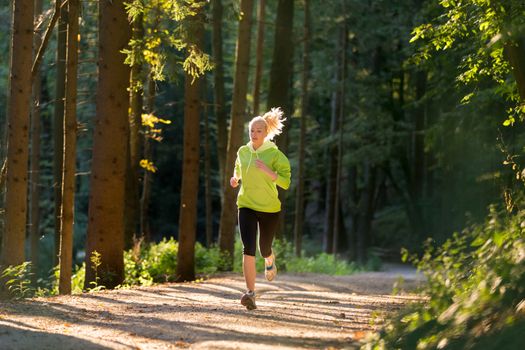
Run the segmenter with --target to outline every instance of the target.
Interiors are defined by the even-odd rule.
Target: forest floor
[[[313,274],[281,274],[271,283],[266,282],[261,274],[257,281],[257,310],[247,311],[238,301],[245,288],[242,276],[231,274],[218,275],[199,282],[174,284],[167,284],[110,291],[16,301],[0,302],[0,350],[73,349],[181,349],[357,349],[364,338],[379,327],[385,315],[421,298],[409,291],[424,280],[415,270],[398,265],[387,265],[385,271],[361,273],[349,276],[333,276]],[[402,293],[392,294],[393,284],[403,279]]]

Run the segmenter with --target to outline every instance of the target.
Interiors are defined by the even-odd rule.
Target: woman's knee
[[[255,246],[246,246],[246,244],[243,248],[243,255],[245,255],[255,257],[256,253],[256,249]]]

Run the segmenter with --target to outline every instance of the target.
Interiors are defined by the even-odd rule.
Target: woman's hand
[[[267,174],[271,177],[272,181],[274,181],[277,179],[278,175],[269,168],[262,160],[258,159],[255,162],[256,167]]]
[[[235,177],[231,177],[230,179],[230,183],[231,187],[236,188],[239,184],[239,180]]]

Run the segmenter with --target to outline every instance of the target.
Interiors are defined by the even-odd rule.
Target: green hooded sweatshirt
[[[256,150],[254,150],[251,142],[239,148],[236,159],[234,176],[241,181],[241,185],[237,200],[237,204],[238,208],[247,208],[262,212],[274,213],[281,211],[281,203],[278,197],[278,193],[276,185],[284,189],[288,189],[290,184],[291,171],[289,162],[287,158],[277,147],[272,141],[266,141]],[[279,176],[274,182],[269,175],[256,167],[255,162],[257,159],[261,160]]]

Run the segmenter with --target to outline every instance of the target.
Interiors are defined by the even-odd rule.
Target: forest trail
[[[257,310],[248,311],[238,303],[244,287],[242,276],[231,274],[216,276],[198,283],[167,284],[131,289],[34,299],[18,302],[0,302],[0,350],[44,349],[223,349],[356,349],[365,336],[376,328],[370,321],[387,312],[395,310],[412,301],[421,299],[408,292],[392,295],[393,284],[403,276],[403,290],[410,290],[423,280],[414,270],[391,265],[386,271],[361,273],[349,276],[334,276],[311,274],[294,275],[280,274],[274,282],[267,283],[262,275],[258,276]]]

